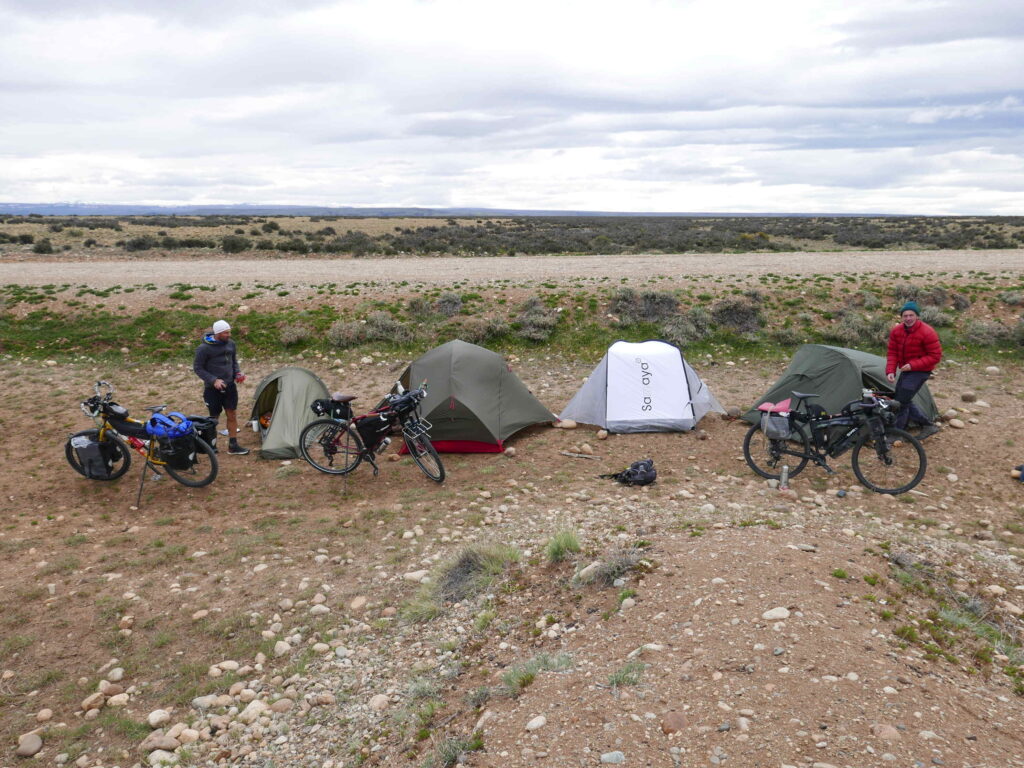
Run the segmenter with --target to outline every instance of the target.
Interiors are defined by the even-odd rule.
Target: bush
[[[545,548],[545,553],[549,562],[554,563],[562,562],[572,553],[577,553],[581,551],[581,547],[575,532],[568,530],[563,530],[555,534],[548,542]]]
[[[50,254],[55,253],[49,238],[43,238],[34,244],[31,252],[38,254]]]
[[[365,339],[364,326],[362,323],[351,321],[338,320],[329,327],[326,334],[328,343],[334,347],[344,349],[356,346],[361,343]]]
[[[760,330],[763,325],[763,318],[759,309],[747,299],[735,298],[726,298],[712,306],[711,316],[716,325],[740,333],[755,333]]]
[[[706,337],[707,333],[706,327],[703,332],[689,316],[680,314],[670,318],[663,322],[659,327],[660,334],[664,340],[679,347],[685,347],[691,344],[696,343]]]
[[[221,242],[221,246],[225,253],[240,253],[250,249],[253,243],[248,239],[237,234],[224,236]]]
[[[519,307],[519,313],[515,321],[513,328],[517,336],[530,341],[541,342],[545,341],[553,334],[558,322],[558,316],[555,311],[544,306],[539,298],[533,297]]]
[[[954,293],[952,297],[953,308],[958,311],[963,311],[967,309],[971,306],[971,301],[967,296],[959,293]]]
[[[999,323],[977,320],[969,320],[964,325],[961,336],[963,340],[970,344],[981,346],[994,346],[1010,340],[1010,331]]]
[[[368,314],[364,328],[366,341],[390,341],[396,343],[403,343],[412,340],[413,334],[410,329],[385,311],[376,311]]]
[[[999,300],[1008,305],[1016,307],[1024,303],[1024,293],[1017,291],[1006,291],[1000,293],[998,296]]]
[[[462,297],[454,292],[446,291],[436,300],[435,305],[438,313],[446,317],[452,317],[456,315],[461,311],[463,304]]]
[[[886,342],[890,328],[888,322],[879,316],[865,315],[850,311],[842,311],[840,319],[838,323],[823,330],[822,335],[827,340],[838,342],[846,346],[860,346],[865,345],[876,346]]]
[[[312,335],[312,329],[307,325],[299,323],[285,323],[280,328],[279,335],[280,343],[284,346],[291,346],[308,340]]]
[[[927,306],[922,308],[921,315],[921,320],[934,327],[944,327],[953,325],[954,320],[952,316],[942,311],[936,306]]]
[[[129,252],[145,251],[153,248],[157,246],[158,242],[155,237],[148,235],[144,235],[128,239],[124,244],[124,249]]]
[[[642,323],[660,322],[668,319],[678,311],[679,301],[675,296],[668,292],[646,291],[638,294],[633,288],[620,288],[612,298],[609,307],[609,312],[619,318],[624,325],[632,325]]]
[[[459,338],[470,343],[479,343],[500,338],[508,334],[511,328],[504,318],[498,317],[490,318],[467,318],[457,326],[459,330]]]

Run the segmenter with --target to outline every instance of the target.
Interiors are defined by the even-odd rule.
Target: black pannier
[[[382,419],[378,416],[368,416],[357,420],[356,427],[365,448],[369,450],[374,450],[379,444],[391,431],[391,424],[389,419]]]
[[[342,420],[350,420],[353,414],[351,406],[348,402],[341,402],[331,399],[316,399],[309,408],[318,416],[323,417],[329,417]]]
[[[72,438],[71,444],[76,454],[78,461],[87,477],[91,479],[110,479],[113,461],[109,460],[99,441],[87,435],[80,435]]]
[[[209,445],[212,449],[216,450],[216,446],[218,434],[217,428],[218,424],[218,419],[199,416],[187,416],[194,426],[197,436]]]
[[[183,470],[191,468],[195,462],[196,452],[194,434],[188,434],[183,436],[174,438],[159,438],[159,454],[161,459],[174,469]]]

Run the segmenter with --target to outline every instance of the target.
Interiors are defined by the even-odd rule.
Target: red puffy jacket
[[[911,371],[932,371],[942,358],[942,347],[936,331],[926,323],[919,320],[908,330],[902,322],[892,329],[889,335],[886,374],[896,373],[897,369],[908,363]]]

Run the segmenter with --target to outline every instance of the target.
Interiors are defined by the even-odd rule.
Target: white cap
[[[231,329],[231,326],[226,321],[222,320],[217,320],[213,325],[213,333],[218,334]]]

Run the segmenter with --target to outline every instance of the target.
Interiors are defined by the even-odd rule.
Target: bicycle
[[[300,451],[304,459],[317,470],[328,474],[347,475],[365,460],[372,465],[375,477],[380,471],[375,457],[382,454],[391,443],[391,435],[402,433],[405,447],[426,477],[438,483],[445,480],[445,468],[428,435],[432,425],[421,416],[420,405],[426,394],[425,384],[417,389],[405,391],[401,384],[397,384],[398,393],[389,394],[369,413],[353,418],[350,403],[357,398],[351,395],[336,395],[330,400],[317,400],[310,406],[315,414],[327,417],[313,421],[304,428],[300,436]]]
[[[127,409],[113,401],[114,386],[105,381],[97,381],[94,387],[94,395],[81,403],[81,410],[96,423],[97,428],[80,431],[70,436],[65,443],[65,452],[68,463],[80,474],[94,480],[111,481],[122,477],[131,466],[133,450],[144,458],[145,466],[159,475],[164,471],[182,485],[195,488],[206,486],[214,480],[218,473],[218,464],[214,449],[194,431],[183,439],[156,439],[147,432],[145,423],[130,417]],[[153,415],[162,413],[168,405],[145,407]],[[215,422],[211,422],[212,429],[216,429]]]
[[[849,402],[838,415],[830,415],[822,406],[807,402],[817,394],[792,392],[798,403],[792,409],[790,397],[779,403],[764,403],[758,407],[762,414],[761,420],[750,428],[744,437],[743,450],[745,461],[761,477],[780,480],[783,466],[789,466],[789,477],[795,477],[811,462],[834,474],[826,459],[841,455],[852,448],[851,464],[858,481],[872,491],[887,494],[902,494],[914,488],[924,477],[927,466],[926,455],[918,439],[893,424],[901,404],[885,394],[865,389],[860,399]]]

